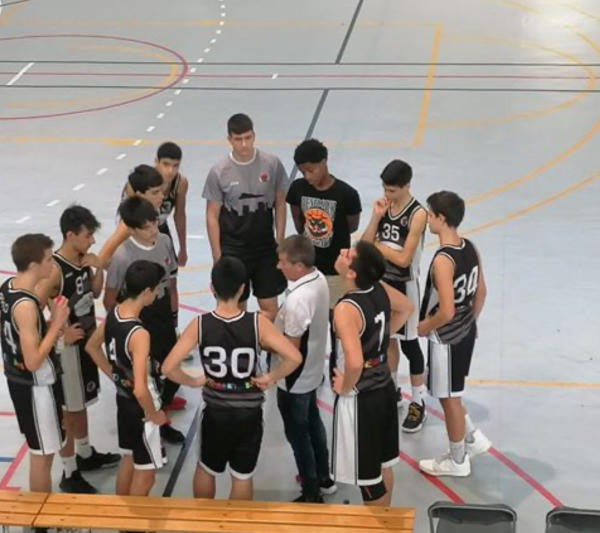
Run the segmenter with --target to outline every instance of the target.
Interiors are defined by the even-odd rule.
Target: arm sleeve
[[[353,187],[349,186],[346,196],[346,215],[354,215],[359,214],[362,210],[362,208],[359,194]]]
[[[286,171],[281,161],[277,159],[275,171],[275,179],[276,191],[287,192],[290,186],[290,181]]]
[[[223,196],[223,192],[219,184],[218,179],[217,173],[212,168],[209,172],[205,182],[202,197],[210,201],[214,201],[222,204],[224,200]]]
[[[291,337],[300,337],[303,335],[310,325],[312,313],[307,303],[298,299],[288,297],[286,304],[285,315],[283,327],[284,334]]]
[[[120,290],[124,282],[127,266],[118,250],[114,255],[110,263],[106,276],[106,287],[108,288]]]
[[[298,190],[298,180],[294,180],[291,184],[287,192],[286,201],[288,204],[297,206],[300,204]]]

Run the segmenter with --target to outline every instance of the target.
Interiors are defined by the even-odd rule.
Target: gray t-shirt
[[[286,193],[289,186],[289,178],[279,158],[271,154],[256,150],[254,158],[246,163],[236,162],[230,154],[211,168],[207,177],[203,192],[203,198],[220,203],[222,207],[219,218],[221,246],[223,253],[246,256],[255,256],[274,251],[275,246],[273,209],[277,192]]]

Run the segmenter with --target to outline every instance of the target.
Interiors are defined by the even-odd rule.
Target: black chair
[[[483,505],[479,504],[461,504],[439,501],[429,506],[428,513],[431,533],[515,533],[517,516],[515,511],[509,506],[502,504]]]
[[[546,533],[570,533],[577,532],[596,533],[600,532],[600,510],[589,510],[562,506],[554,509],[549,512],[546,517]]]

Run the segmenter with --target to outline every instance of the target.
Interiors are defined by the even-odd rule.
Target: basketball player
[[[390,330],[397,331],[406,321],[413,310],[412,304],[402,293],[380,281],[385,271],[385,259],[373,244],[360,240],[353,249],[342,249],[336,263],[336,270],[344,281],[345,294],[334,308],[334,329],[337,340],[330,362],[332,370],[332,389],[337,395],[334,405],[332,459],[332,471],[335,481],[359,485],[365,505],[390,506],[393,488],[392,466],[398,462],[399,448],[398,419],[395,387],[391,377],[387,357]]]
[[[120,448],[125,451],[117,476],[116,493],[120,495],[147,496],[154,483],[156,470],[161,468],[167,461],[161,444],[159,428],[167,422],[167,417],[161,408],[159,363],[150,357],[151,339],[140,318],[142,311],[154,302],[165,273],[163,267],[154,262],[138,260],[130,264],[126,271],[124,288],[120,295],[120,303],[110,310],[105,323],[93,334],[86,347],[94,361],[115,383],[116,388],[118,440]],[[103,343],[109,361],[102,351]]]
[[[178,366],[192,348],[198,346],[202,365],[207,379],[203,392],[205,407],[202,414],[200,437],[200,455],[194,478],[194,497],[215,498],[215,477],[223,472],[228,464],[231,474],[231,488],[230,499],[249,500],[253,497],[253,476],[259,455],[263,432],[263,390],[293,372],[301,362],[301,354],[275,327],[262,313],[248,312],[239,309],[239,300],[244,291],[247,273],[243,263],[239,259],[226,256],[215,262],[211,274],[211,286],[217,300],[216,309],[192,320],[163,364],[162,371],[171,379],[184,383]],[[262,348],[280,356],[281,362],[275,369],[259,377],[259,356]]]
[[[41,280],[49,277],[53,267],[52,249],[53,241],[43,234],[26,234],[16,239],[11,248],[12,259],[17,269],[17,275],[6,280],[0,288],[0,335],[3,357],[4,371],[21,433],[25,436],[29,449],[30,461],[29,480],[30,490],[36,492],[48,492],[52,491],[51,472],[53,457],[63,446],[65,437],[62,427],[62,389],[59,378],[60,366],[54,350],[54,346],[69,315],[67,301],[61,297],[52,303],[50,323],[46,323],[39,301],[34,293],[34,288]]]
[[[396,383],[399,358],[397,337],[402,351],[408,360],[412,390],[412,400],[402,426],[402,431],[411,433],[419,431],[423,426],[426,416],[424,397],[426,388],[425,383],[425,364],[417,333],[420,300],[419,285],[419,269],[427,217],[426,211],[411,194],[410,189],[412,170],[408,164],[400,160],[393,160],[383,170],[381,177],[385,196],[375,202],[370,222],[362,238],[374,243],[386,259],[386,271],[383,278],[384,281],[407,296],[413,305],[414,310],[407,322],[397,334],[392,336],[388,351],[388,357],[393,379]],[[397,402],[402,400],[400,389],[397,388]]]
[[[492,444],[479,429],[475,428],[461,401],[464,390],[465,380],[468,375],[477,332],[476,322],[482,310],[486,295],[486,286],[479,254],[470,240],[460,237],[457,230],[464,217],[465,209],[464,201],[454,192],[443,191],[432,194],[427,200],[429,215],[428,219],[430,231],[439,237],[440,246],[433,257],[428,274],[418,330],[419,334],[428,338],[428,352],[429,364],[428,383],[429,393],[440,400],[444,412],[450,451],[438,458],[419,461],[420,469],[433,476],[468,476],[471,471],[470,458],[487,451]]]
[[[64,426],[67,436],[67,443],[60,453],[65,468],[60,487],[64,492],[97,492],[94,488],[81,477],[80,472],[118,465],[120,458],[119,454],[101,453],[89,444],[87,407],[97,402],[100,384],[97,368],[85,350],[85,344],[96,327],[94,300],[102,291],[104,276],[103,269],[99,267],[96,255],[87,253],[95,241],[94,234],[100,225],[96,218],[87,208],[73,204],[63,212],[60,219],[60,227],[63,238],[62,246],[53,254],[54,266],[50,277],[37,285],[36,292],[42,305],[60,295],[66,298],[70,312],[62,343],[58,344],[57,348],[63,372],[61,376],[64,400]]]

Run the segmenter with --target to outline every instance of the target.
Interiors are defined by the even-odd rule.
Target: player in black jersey
[[[333,376],[332,387],[337,395],[334,408],[332,459],[332,472],[335,480],[360,486],[364,504],[387,506],[391,503],[393,484],[392,466],[399,460],[398,416],[394,383],[391,378],[387,357],[390,331],[397,331],[405,323],[413,308],[409,300],[400,292],[380,281],[385,271],[385,260],[374,245],[361,240],[354,248],[342,250],[335,264],[336,270],[344,280],[345,294],[334,308],[334,328],[337,339],[330,361]]]
[[[159,428],[168,421],[162,407],[160,393],[159,364],[150,357],[150,334],[144,327],[140,318],[143,309],[152,304],[157,296],[159,285],[164,275],[164,268],[153,262],[138,259],[128,267],[125,277],[125,284],[120,295],[120,303],[109,311],[105,323],[99,327],[87,343],[86,348],[96,364],[115,383],[117,394],[117,422],[119,447],[125,451],[117,476],[116,494],[147,496],[154,483],[155,471],[163,466],[166,461],[161,443]],[[102,344],[108,357],[103,354]]]
[[[57,347],[63,372],[61,376],[64,404],[64,426],[67,436],[67,443],[60,453],[65,471],[59,487],[66,492],[97,492],[82,476],[79,472],[117,465],[120,459],[118,454],[100,453],[89,444],[87,407],[97,401],[99,390],[99,379],[97,367],[85,351],[85,344],[96,327],[94,300],[101,294],[104,276],[95,255],[87,252],[95,242],[94,234],[100,225],[96,218],[87,208],[73,204],[63,212],[60,219],[60,227],[63,238],[62,246],[53,254],[55,263],[50,277],[37,285],[36,292],[42,305],[61,295],[67,299],[70,311],[62,342]]]
[[[18,238],[13,244],[11,250],[13,261],[17,269],[17,275],[6,280],[0,288],[0,334],[5,375],[21,433],[25,436],[30,451],[30,467],[29,476],[30,490],[37,492],[50,492],[52,488],[51,469],[54,454],[62,448],[64,439],[62,427],[62,389],[60,385],[60,364],[53,348],[69,315],[67,301],[62,297],[52,303],[50,324],[46,323],[39,301],[34,292],[35,286],[42,280],[49,277],[53,267],[52,251],[53,241],[43,234],[27,234]]]
[[[426,417],[425,402],[425,368],[424,357],[419,344],[417,329],[419,318],[420,297],[419,284],[419,269],[427,217],[426,211],[410,192],[412,168],[402,160],[393,160],[383,170],[381,176],[385,197],[377,200],[374,205],[371,219],[362,239],[373,242],[386,258],[386,270],[383,280],[407,296],[413,305],[414,310],[407,322],[399,332],[392,332],[393,336],[389,345],[388,356],[393,379],[396,380],[399,358],[397,336],[400,340],[400,348],[409,361],[410,378],[412,389],[412,400],[402,426],[403,431],[411,433],[421,430]],[[397,392],[398,402],[402,399],[399,387]]]
[[[450,443],[450,452],[438,458],[419,461],[419,467],[426,473],[437,476],[445,475],[463,477],[471,473],[470,458],[488,450],[492,444],[480,430],[476,429],[462,404],[461,398],[464,391],[465,379],[468,375],[477,332],[476,323],[483,307],[486,295],[486,287],[481,263],[478,252],[470,241],[459,236],[457,229],[464,217],[465,203],[455,192],[441,191],[431,195],[428,199],[430,231],[439,237],[440,246],[435,253],[429,270],[418,329],[419,335],[428,337],[428,357],[429,361],[428,386],[430,394],[439,399],[444,411],[447,431]]]
[[[194,478],[194,497],[215,498],[215,477],[224,472],[228,464],[231,474],[231,488],[230,499],[248,500],[253,498],[253,476],[259,455],[263,432],[262,404],[264,400],[263,390],[290,374],[296,369],[302,360],[300,352],[275,327],[263,314],[239,310],[239,300],[243,293],[247,274],[243,263],[237,258],[226,256],[216,261],[211,273],[211,286],[217,300],[216,309],[192,320],[163,364],[163,373],[176,382],[194,385],[194,380],[179,368],[180,363],[193,348],[198,346],[202,365],[207,380],[203,390],[205,405],[202,415],[200,435],[200,455]],[[259,360],[261,348],[280,356],[281,364],[266,374],[260,375]]]

